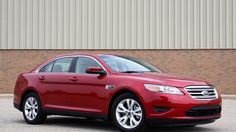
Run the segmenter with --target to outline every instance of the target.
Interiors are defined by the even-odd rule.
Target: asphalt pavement
[[[25,122],[22,116],[22,113],[17,110],[13,107],[11,98],[0,98],[0,132],[93,132],[110,131],[112,132],[119,131],[112,123],[99,120],[92,120],[81,118],[75,117],[53,116],[49,116],[45,123],[40,125],[30,125]],[[223,99],[223,106],[222,117],[214,123],[205,125],[200,125],[192,128],[184,127],[164,127],[150,128],[146,131],[155,132],[192,132],[236,132],[236,99]]]

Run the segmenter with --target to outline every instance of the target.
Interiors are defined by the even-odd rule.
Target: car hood
[[[145,73],[131,73],[133,74],[123,73],[131,77],[137,78],[143,80],[148,82],[146,83],[154,83],[162,85],[174,86],[176,87],[183,88],[187,86],[196,85],[211,85],[208,82],[199,80],[190,79],[180,76],[178,76],[166,73],[147,72],[143,72]]]

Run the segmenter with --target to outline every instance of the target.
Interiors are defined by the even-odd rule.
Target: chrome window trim
[[[192,86],[188,86],[184,87],[184,89],[188,94],[190,96],[195,100],[213,100],[218,99],[218,95],[217,91],[215,87],[210,85],[194,85]],[[213,89],[215,94],[215,98],[206,99],[208,98],[204,99],[203,97],[202,99],[198,98],[194,98],[189,92],[188,89],[191,89],[192,87],[193,89],[196,88],[203,88],[199,90],[201,90],[209,88],[212,88]]]
[[[35,73],[40,73],[39,70],[40,70],[46,66],[47,65],[53,62],[54,61],[58,60],[59,59],[68,58],[83,57],[91,58],[92,59],[98,63],[106,73],[106,75],[110,75],[109,74],[102,64],[96,59],[94,57],[85,55],[76,55],[74,56],[68,56],[58,57],[52,60],[45,64],[38,67]],[[54,73],[52,72],[45,72],[48,73]],[[81,73],[76,73],[79,74]],[[73,73],[75,73],[74,71]]]

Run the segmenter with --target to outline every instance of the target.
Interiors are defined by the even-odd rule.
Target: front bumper
[[[161,93],[157,93],[146,91],[143,92],[144,96],[143,101],[147,119],[151,122],[156,122],[155,125],[164,124],[169,125],[167,124],[176,125],[193,125],[210,123],[221,117],[221,104],[222,100],[220,96],[219,95],[217,99],[209,100],[196,100],[194,99],[190,96],[186,94],[184,95],[174,95]],[[161,108],[159,111],[155,109],[157,108]]]

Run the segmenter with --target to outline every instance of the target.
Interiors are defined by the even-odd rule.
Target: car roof
[[[80,56],[79,55],[87,56],[96,57],[105,55],[110,56],[118,56],[120,55],[111,54],[97,53],[68,53],[64,54],[61,54],[56,56],[56,58],[59,57],[73,56],[78,56],[76,55]]]

